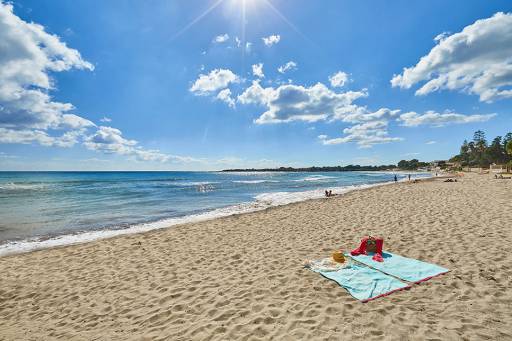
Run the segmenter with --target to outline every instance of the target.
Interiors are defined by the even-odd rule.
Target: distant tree
[[[486,143],[486,139],[485,134],[483,131],[479,130],[474,133],[473,140],[476,143],[474,144],[482,143]]]
[[[507,147],[510,142],[512,142],[512,132],[508,132],[504,137],[502,142],[503,144],[503,150],[505,151],[505,155],[504,157],[506,162],[508,161],[512,163],[512,154],[509,153]]]
[[[426,162],[422,162],[417,159],[413,159],[408,161],[406,160],[402,160],[397,164],[398,168],[405,170],[415,170],[419,168],[428,166],[430,164]]]
[[[504,146],[505,146],[509,143],[508,142],[512,141],[512,132],[510,132],[506,134],[503,139]]]
[[[479,130],[474,133],[472,141],[464,140],[460,148],[460,153],[449,160],[453,162],[458,162],[463,166],[474,166],[487,167],[490,163],[502,164],[508,162],[512,162],[512,155],[509,151],[509,144],[512,144],[512,133],[507,133],[503,138],[500,136],[495,137],[489,145],[488,145],[484,131]]]
[[[512,156],[512,140],[508,142],[506,146],[506,151],[508,155]]]
[[[479,130],[474,133],[473,141],[474,143],[473,151],[474,163],[479,166],[481,167],[488,166],[490,162],[489,161],[486,157],[487,142],[486,139],[485,134],[483,131]]]
[[[505,162],[506,162],[506,157],[502,142],[502,138],[501,136],[497,136],[491,143],[489,147],[487,149],[485,154],[486,154],[485,158],[492,163],[501,164]]]
[[[467,140],[464,140],[464,141],[460,149],[460,158],[459,162],[468,163],[469,163],[470,159],[470,149]]]

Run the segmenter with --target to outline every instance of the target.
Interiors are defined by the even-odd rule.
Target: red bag
[[[350,252],[352,256],[362,255],[360,254],[368,255],[368,253],[374,254],[372,259],[379,262],[383,261],[382,253],[383,245],[383,238],[377,237],[367,236],[362,239],[359,247]]]

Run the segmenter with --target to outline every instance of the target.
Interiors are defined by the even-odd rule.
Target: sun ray
[[[298,34],[303,38],[309,42],[312,43],[314,42],[306,36],[290,21],[273,5],[272,5],[270,1],[266,0],[263,0],[263,2],[277,14],[284,22],[288,25]]]
[[[205,11],[189,23],[174,35],[172,36],[171,40],[175,39],[184,33],[199,21],[207,15],[222,3],[225,0],[217,0],[216,2]]]
[[[242,66],[244,73],[245,71],[245,64],[246,46],[247,42],[246,41],[246,23],[247,25],[246,18],[246,1],[242,0],[242,28],[241,26],[242,32]]]

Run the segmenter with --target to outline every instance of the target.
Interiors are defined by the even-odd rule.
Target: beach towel
[[[448,272],[449,270],[440,266],[410,258],[405,257],[387,252],[382,252],[383,262],[378,262],[372,259],[372,255],[363,255],[351,256],[354,260],[387,274],[406,281],[417,283],[431,279],[431,278]]]
[[[396,291],[409,288],[409,285],[397,279],[382,273],[366,266],[352,264],[334,271],[330,270],[324,271],[319,268],[313,267],[309,268],[325,277],[334,281],[347,290],[351,296],[363,302],[367,302],[376,298],[388,295]]]

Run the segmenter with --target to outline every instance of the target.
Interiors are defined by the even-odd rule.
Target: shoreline
[[[1,340],[55,339],[78,340],[170,339],[177,340],[258,340],[331,340],[363,338],[367,340],[436,339],[450,340],[473,339],[512,339],[512,293],[507,289],[512,276],[511,257],[496,240],[512,241],[512,232],[509,227],[512,213],[508,208],[512,183],[474,174],[467,174],[458,181],[445,183],[443,178],[375,187],[321,200],[309,200],[250,213],[182,225],[178,227],[19,254],[0,258],[0,317],[2,323]],[[351,250],[368,234],[384,236],[384,250],[442,266],[450,270],[447,274],[364,304],[354,299],[340,286],[303,267],[304,260],[326,258],[334,249]]]
[[[241,203],[199,213],[165,219],[149,223],[138,224],[122,229],[104,229],[80,232],[49,237],[40,237],[11,241],[0,244],[0,258],[49,249],[71,246],[130,235],[147,233],[152,231],[172,228],[195,223],[250,213],[312,200],[328,199],[324,196],[324,189],[299,192],[274,192],[257,195],[254,201]],[[336,197],[355,191],[361,191],[376,187],[397,184],[393,181],[388,181],[373,184],[351,185],[331,188]],[[274,202],[265,198],[281,193],[289,194],[288,198],[281,199]],[[416,179],[418,181],[424,181],[430,179],[443,178],[431,175]],[[409,180],[403,179],[397,183],[407,182]],[[415,174],[425,174],[420,171]],[[385,171],[375,171],[379,172],[389,172]]]

